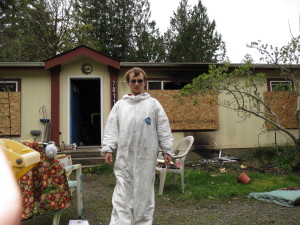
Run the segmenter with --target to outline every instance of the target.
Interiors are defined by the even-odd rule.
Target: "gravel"
[[[224,224],[237,225],[257,224],[300,225],[300,206],[291,208],[279,206],[275,204],[262,202],[257,200],[245,198],[235,198],[228,201],[218,201],[215,199],[209,199],[186,201],[178,201],[174,202],[166,192],[161,196],[156,195],[156,207],[154,215],[154,225],[190,225],[209,224],[220,225]],[[111,197],[115,183],[114,177],[110,175],[83,175],[84,210],[85,220],[88,220],[90,225],[108,225],[109,223],[112,206],[111,203]],[[45,214],[36,216],[32,218],[22,222],[22,225],[48,225],[52,224],[53,212],[46,212]],[[70,220],[78,220],[76,212],[76,198],[73,198],[74,203],[71,208],[63,210],[60,222],[60,225],[68,225]],[[156,184],[156,193],[158,188]]]

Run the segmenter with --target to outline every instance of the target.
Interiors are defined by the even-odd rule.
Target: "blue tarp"
[[[293,207],[298,204],[300,204],[300,190],[273,190],[275,191],[265,192],[257,192],[251,193],[246,197],[251,198],[255,198],[255,199],[273,203],[283,206],[288,207]]]

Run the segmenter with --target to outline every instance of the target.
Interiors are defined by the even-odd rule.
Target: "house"
[[[195,77],[207,71],[210,64],[204,63],[165,63],[143,62],[120,62],[85,46],[80,46],[53,57],[43,62],[0,62],[0,136],[20,140],[35,138],[39,141],[53,141],[58,145],[75,143],[79,146],[101,146],[105,124],[112,106],[119,99],[130,91],[123,77],[124,73],[130,68],[135,66],[143,68],[148,76],[146,89],[162,103],[169,118],[176,145],[183,136],[191,135],[195,136],[194,150],[215,149],[214,141],[220,148],[231,150],[236,153],[243,153],[258,146],[268,145],[287,142],[289,138],[279,132],[272,130],[261,132],[261,127],[265,124],[263,120],[253,117],[244,122],[240,122],[235,112],[211,103],[211,99],[217,96],[207,96],[203,98],[198,106],[188,103],[181,105],[173,97],[179,89],[189,82]],[[255,65],[256,71],[265,73],[269,76],[267,84],[260,92],[271,91],[273,85],[277,82],[284,82],[279,76],[278,72],[274,66],[261,64]],[[297,123],[289,116],[295,112],[287,112],[291,113],[285,116],[292,125],[288,127],[298,137]],[[239,64],[233,64],[232,68]],[[296,102],[292,102],[293,107]],[[283,102],[279,104],[287,104]]]

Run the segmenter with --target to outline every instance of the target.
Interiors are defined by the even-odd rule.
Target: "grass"
[[[101,175],[105,174],[106,175],[111,175],[109,174],[113,175],[113,167],[102,163],[98,166],[94,167],[86,168],[82,170],[82,173],[86,175],[91,174],[97,174]]]
[[[185,169],[185,192],[182,194],[181,186],[180,175],[177,175],[175,184],[173,184],[173,174],[167,174],[164,190],[164,197],[169,198],[171,197],[174,201],[183,200],[202,199],[209,198],[217,200],[225,200],[234,197],[239,198],[243,198],[252,192],[261,192],[270,191],[283,188],[292,187],[299,187],[300,183],[300,177],[291,173],[287,174],[271,173],[263,173],[248,171],[246,171],[247,175],[251,178],[251,182],[248,184],[244,184],[237,182],[237,178],[243,170],[241,169],[237,170],[237,164],[233,164],[227,167],[233,169],[226,172],[211,172],[199,169]],[[113,168],[104,164],[96,167],[83,170],[84,174],[100,174],[113,175]],[[218,170],[211,165],[208,167],[211,170],[217,171]],[[158,187],[159,183],[160,182],[157,176],[155,187]]]
[[[247,172],[247,175],[251,178],[251,182],[248,184],[244,184],[237,182],[238,174],[232,172],[212,174],[210,172],[198,170],[191,170],[187,169],[185,172],[185,193],[182,195],[180,182],[178,177],[176,184],[173,184],[172,180],[173,180],[172,176],[167,176],[164,193],[178,200],[187,200],[209,198],[220,200],[225,200],[233,197],[240,198],[247,196],[250,192],[261,192],[270,191],[282,188],[293,187],[298,187],[300,184],[300,177],[292,174],[285,175],[271,174],[263,174],[256,172]]]

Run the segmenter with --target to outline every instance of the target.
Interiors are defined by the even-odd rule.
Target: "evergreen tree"
[[[0,61],[18,61],[19,56],[21,55],[20,46],[21,44],[18,38],[19,36],[18,32],[20,25],[18,22],[20,17],[22,19],[22,11],[21,9],[23,6],[21,1],[9,0],[1,2],[0,9],[0,45],[1,49],[0,54]]]
[[[111,0],[77,0],[74,7],[75,13],[75,24],[74,33],[78,44],[83,44],[88,46],[94,49],[99,50],[106,54],[109,54],[109,50],[105,44],[109,41],[109,34],[107,29],[110,23],[109,19],[110,11],[110,4]]]
[[[78,0],[75,7],[76,13],[76,30],[75,34],[79,44],[84,44],[101,52],[121,61],[153,61],[160,60],[163,53],[163,43],[158,31],[155,27],[156,23],[150,20],[150,9],[148,0]]]
[[[191,6],[187,4],[187,0],[182,0],[179,5],[176,12],[174,12],[170,20],[170,27],[164,35],[167,55],[167,61],[176,62],[208,62],[213,63],[223,61],[226,52],[224,43],[220,34],[215,31],[216,25],[214,20],[211,23],[207,15],[207,11],[200,0],[199,0],[198,4],[191,8]]]
[[[165,57],[165,52],[163,42],[163,38],[160,34],[158,29],[155,28],[155,23],[153,20],[152,22],[148,24],[149,28],[148,32],[145,26],[142,26],[142,28],[138,29],[136,40],[136,45],[134,49],[136,51],[129,55],[128,61],[146,62],[148,61],[155,62],[159,62],[164,61]]]
[[[74,46],[74,38],[70,30],[72,18],[71,10],[72,6],[71,1],[57,0],[6,0],[0,7],[2,17],[0,17],[0,44],[1,48],[0,57],[0,61],[42,61],[68,49]]]
[[[79,44],[84,44],[105,54],[121,61],[162,61],[185,62],[217,62],[224,59],[225,47],[220,35],[215,31],[215,21],[210,22],[206,14],[206,9],[199,0],[199,4],[192,8],[187,4],[187,0],[182,0],[176,12],[171,19],[171,25],[165,34],[161,36],[155,22],[150,20],[150,8],[148,0],[30,0],[3,0],[0,4],[0,61],[41,61],[74,47]]]
[[[130,49],[132,50],[128,57],[127,61],[140,61],[144,62],[151,61],[160,61],[164,59],[164,51],[163,40],[160,34],[158,29],[156,29],[156,24],[154,21],[150,21],[151,12],[150,11],[150,6],[148,1],[136,1],[134,15],[141,15],[138,17],[134,17],[133,41],[131,43],[132,45]]]

